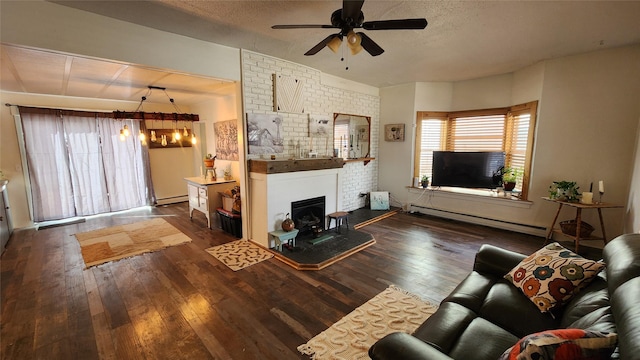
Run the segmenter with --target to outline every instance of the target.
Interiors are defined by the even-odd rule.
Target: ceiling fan
[[[340,29],[339,33],[330,35],[308,51],[304,55],[314,55],[326,46],[330,48],[333,52],[337,52],[345,36],[347,39],[347,43],[353,55],[357,54],[364,48],[367,52],[373,56],[377,56],[385,52],[382,48],[363,32],[354,32],[354,29],[377,30],[387,30],[424,29],[427,25],[427,20],[423,18],[390,20],[370,21],[364,22],[364,15],[361,9],[365,0],[343,0],[343,7],[333,12],[331,16],[331,25],[272,25],[273,29],[328,28],[333,28]]]

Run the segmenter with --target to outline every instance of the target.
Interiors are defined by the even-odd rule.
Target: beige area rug
[[[123,225],[105,228],[87,232],[75,234],[75,238],[79,241],[86,268],[104,263],[158,250],[185,243],[192,242],[190,238],[160,217],[155,219]]]
[[[273,257],[273,254],[254,244],[248,240],[237,240],[235,241],[206,249],[206,251],[224,264],[232,270],[237,271],[271,258]]]
[[[341,319],[326,330],[317,335],[305,344],[299,346],[298,350],[303,354],[310,355],[313,360],[336,359],[352,360],[357,359],[369,359],[367,352],[371,345],[386,335],[395,332],[413,333],[421,323],[436,311],[437,307],[396,286],[392,285]]]

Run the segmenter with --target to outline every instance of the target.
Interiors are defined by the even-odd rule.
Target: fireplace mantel
[[[282,159],[278,160],[256,159],[248,160],[248,164],[249,172],[265,174],[274,174],[292,172],[318,170],[341,168],[344,166],[344,160],[341,158],[311,158],[309,159]]]

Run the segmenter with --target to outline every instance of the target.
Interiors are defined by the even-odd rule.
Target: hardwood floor
[[[399,214],[360,229],[373,234],[377,244],[320,271],[297,271],[274,258],[234,273],[203,250],[236,239],[217,229],[206,229],[206,218],[195,213],[193,221],[189,220],[187,203],[182,203],[110,216],[90,219],[86,222],[41,230],[25,230],[14,233],[1,260],[1,359],[8,359],[294,359],[305,359],[296,348],[390,285],[395,284],[434,303],[440,302],[470,271],[475,253],[484,242],[529,254],[542,246],[542,238],[423,216]],[[142,220],[159,215],[193,239],[191,243],[95,267],[85,270],[75,233]]]

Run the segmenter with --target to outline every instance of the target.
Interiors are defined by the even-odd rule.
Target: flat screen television
[[[498,187],[501,179],[499,175],[500,169],[504,167],[505,157],[505,152],[465,152],[443,151],[434,151],[433,156],[431,186],[445,186],[471,188],[485,188],[492,189]]]

